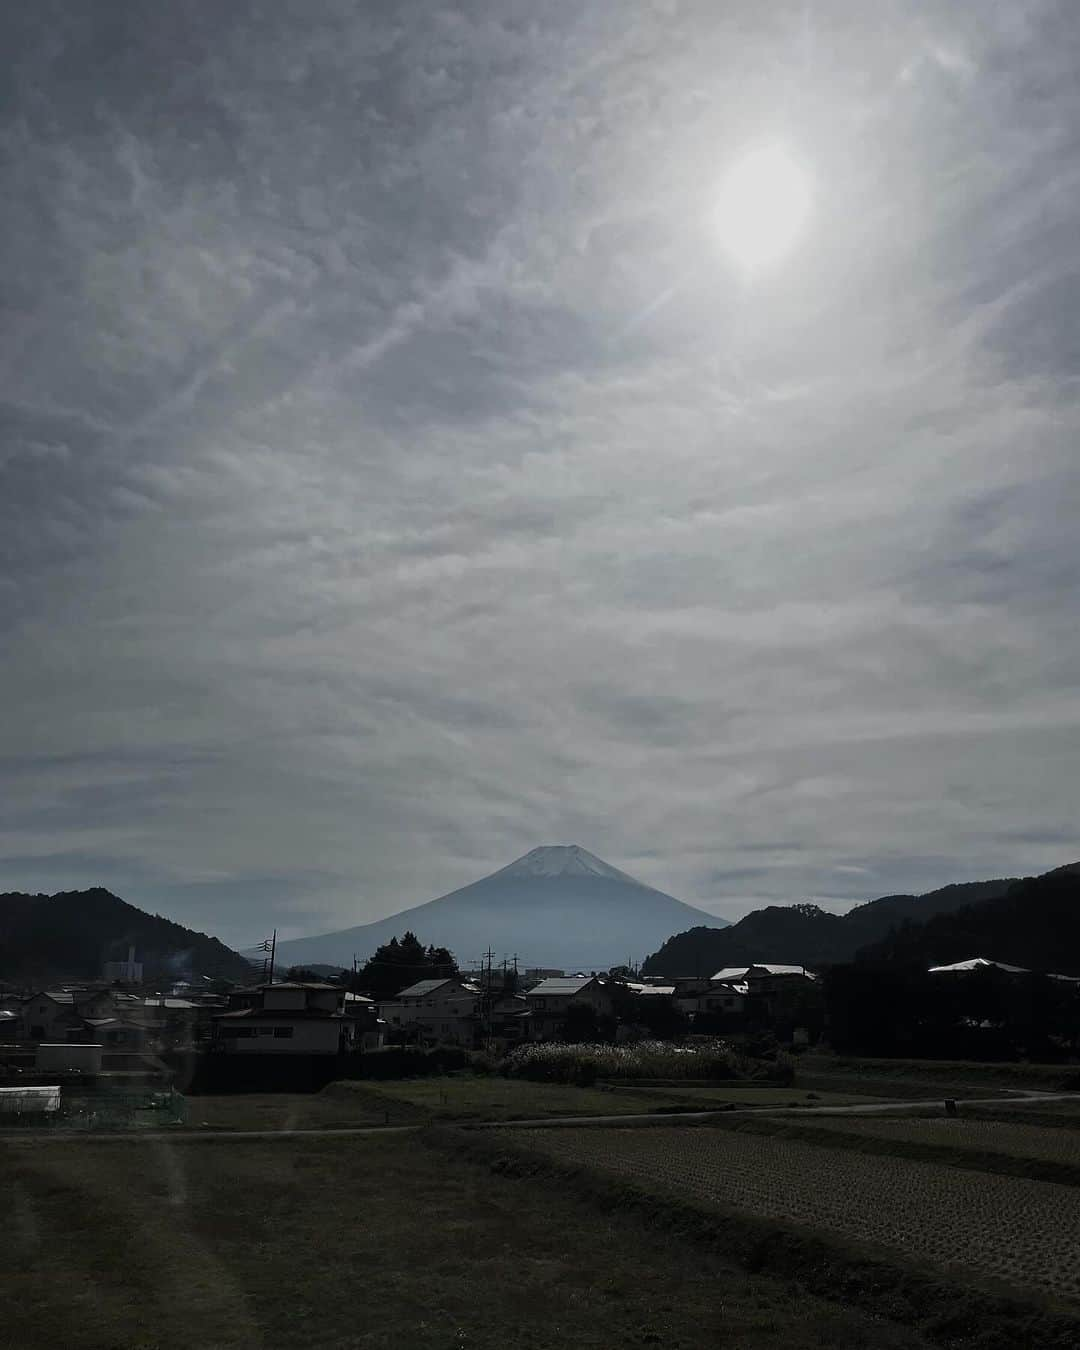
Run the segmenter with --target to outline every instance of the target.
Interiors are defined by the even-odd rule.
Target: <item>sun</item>
[[[715,220],[721,244],[741,268],[748,272],[757,272],[778,263],[792,249],[805,226],[810,212],[811,194],[809,177],[792,155],[782,147],[772,146],[748,153],[730,168],[721,185]]]

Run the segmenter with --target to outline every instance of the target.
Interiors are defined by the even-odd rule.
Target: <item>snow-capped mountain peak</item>
[[[339,932],[278,943],[278,953],[287,952],[287,963],[351,961],[354,954],[370,955],[381,944],[410,929],[425,944],[449,947],[464,965],[489,948],[507,956],[516,952],[523,966],[549,966],[570,970],[602,969],[640,953],[655,951],[669,936],[697,927],[724,926],[726,922],[628,876],[576,844],[538,847],[502,869],[420,905],[379,920]]]
[[[625,883],[640,885],[635,879],[608,864],[579,845],[539,846],[495,874],[501,878],[522,877],[600,877]]]

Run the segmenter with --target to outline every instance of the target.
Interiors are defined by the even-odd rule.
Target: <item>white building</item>
[[[128,956],[126,961],[111,961],[103,964],[103,977],[110,982],[116,981],[127,984],[141,984],[143,979],[143,964],[135,960],[135,946],[130,946],[128,950]]]

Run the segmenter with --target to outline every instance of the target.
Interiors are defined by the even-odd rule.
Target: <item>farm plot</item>
[[[889,1141],[915,1142],[982,1153],[1000,1153],[1020,1158],[1080,1165],[1080,1131],[1066,1129],[1042,1128],[1019,1123],[980,1120],[927,1118],[890,1119],[848,1118],[835,1117],[828,1120],[829,1130]]]
[[[830,1231],[847,1239],[876,1244],[916,1258],[963,1267],[983,1276],[1074,1300],[1080,1299],[1080,1194],[1075,1188],[848,1151],[795,1141],[729,1132],[659,1127],[645,1132],[613,1129],[515,1131],[514,1140],[562,1161],[612,1172],[647,1188],[657,1188],[697,1202]]]

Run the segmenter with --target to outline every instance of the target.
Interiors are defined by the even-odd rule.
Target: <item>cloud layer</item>
[[[0,337],[0,776],[0,890],[103,885],[241,945],[275,924],[290,935],[364,922],[470,881],[539,843],[578,842],[649,883],[730,918],[761,902],[817,897],[834,904],[961,879],[1039,870],[1073,858],[1080,723],[1077,204],[1080,200],[1079,20],[1068,4],[934,5],[631,3],[307,4],[42,0],[0,19],[11,71],[2,124],[5,260]],[[812,228],[785,265],[748,281],[721,254],[711,212],[731,157],[766,140],[790,145],[815,181]]]

